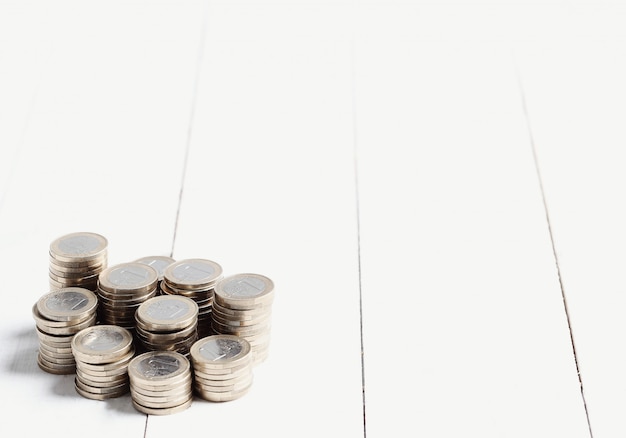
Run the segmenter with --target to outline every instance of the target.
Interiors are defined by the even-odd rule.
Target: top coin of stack
[[[262,275],[249,273],[244,273],[226,277],[216,284],[212,315],[212,326],[215,333],[235,335],[246,339],[252,347],[255,365],[260,363],[266,359],[269,351],[271,320],[271,308],[274,297],[274,284],[270,279]]]
[[[38,360],[39,367],[44,371],[55,374],[69,374],[74,373],[76,365],[71,349],[71,345],[74,335],[96,323],[97,296],[85,288],[71,287],[52,291],[42,296],[35,304],[31,310],[36,323],[38,337],[40,342]]]
[[[161,284],[163,280],[164,270],[176,260],[168,256],[161,256],[158,255],[154,256],[147,256],[138,259],[134,262],[146,264],[156,269],[158,274],[158,279],[159,283],[157,295],[162,295],[161,288]]]
[[[199,307],[198,317],[198,337],[201,338],[211,334],[210,325],[215,284],[222,278],[222,267],[214,261],[203,259],[185,259],[176,262],[170,265],[165,269],[163,279],[161,286],[162,292],[169,295],[181,295],[193,299]]]
[[[107,250],[108,244],[107,239],[97,233],[83,232],[78,232],[61,236],[52,242],[49,249],[49,280],[51,291],[67,287],[79,287],[94,291],[97,287],[98,275],[107,267]]]
[[[121,263],[107,268],[100,273],[97,290],[99,302],[99,322],[111,325],[116,325],[128,329],[135,329],[135,313],[137,309],[143,302],[156,295],[158,283],[158,273],[153,267],[140,263],[130,262],[128,263]]]

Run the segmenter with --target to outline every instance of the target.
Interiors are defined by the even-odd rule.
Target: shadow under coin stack
[[[100,400],[113,398],[121,396],[129,392],[128,365],[135,352],[132,334],[126,329],[113,325],[97,325],[81,331],[73,339],[71,346],[76,362],[76,369],[75,388],[78,394],[86,398]]]
[[[211,316],[215,285],[222,277],[222,269],[220,265],[215,262],[204,259],[184,259],[176,262],[168,266],[165,271],[161,287],[164,294],[171,295],[180,295],[193,299],[199,307],[198,319],[198,337],[202,338],[212,333],[211,328]]]
[[[197,328],[198,306],[191,298],[173,295],[164,295],[151,298],[140,305],[135,315],[136,321],[136,336],[144,348],[149,351],[175,351],[187,356],[192,345],[198,339]]]
[[[177,352],[154,351],[141,354],[132,359],[128,369],[130,381],[130,389],[133,406],[140,412],[153,415],[163,415],[172,414],[186,409],[191,405],[193,398],[192,380],[193,380],[190,362],[186,357]]]
[[[242,396],[248,392],[253,382],[253,366],[251,346],[245,339],[230,335],[212,335],[199,340],[192,346],[191,355],[195,378],[194,389],[199,396],[206,400],[217,402],[222,402],[234,400]]]
[[[268,278],[259,274],[244,273],[226,277],[216,284],[212,316],[212,326],[214,331],[219,334],[230,334],[244,338],[250,343],[253,354],[253,361],[256,366],[267,358],[269,352],[271,321],[271,308],[274,296],[274,283]]]
[[[51,290],[67,287],[80,287],[95,291],[97,287],[98,275],[107,267],[107,253],[108,241],[99,234],[84,232],[68,234],[58,238],[51,243],[49,251],[50,258],[49,263],[49,281]]]
[[[131,262],[123,263],[107,268],[100,274],[98,284],[97,293],[99,300],[99,322],[103,324],[117,325],[130,330],[135,330],[135,312],[142,303],[156,295],[158,283],[158,272],[150,266],[141,263]]]
[[[69,287],[50,292],[42,296],[35,304],[32,309],[32,313],[35,320],[39,342],[38,364],[41,369],[51,374],[71,374],[75,372],[76,364],[71,348],[71,343],[76,333],[95,324],[96,320],[97,298],[95,294],[87,289],[75,287]]]
[[[175,262],[175,259],[167,256],[147,256],[136,260],[134,262],[146,264],[156,269],[158,276],[158,288],[157,295],[162,295],[161,286],[165,269],[171,264]]]

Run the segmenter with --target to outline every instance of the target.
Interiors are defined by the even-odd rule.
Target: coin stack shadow
[[[268,357],[269,353],[271,322],[271,312],[274,296],[274,284],[269,278],[258,274],[244,273],[225,277],[216,284],[212,315],[212,327],[215,333],[236,335],[245,339],[251,344],[254,365],[258,365]]]
[[[138,308],[135,315],[136,323],[136,337],[142,345],[146,351],[175,351],[188,357],[190,348],[198,338],[197,331],[198,306],[193,299],[182,296],[165,295],[153,297],[142,303]]]
[[[253,380],[253,363],[250,343],[242,338],[230,335],[212,335],[199,340],[192,346],[191,357],[194,373],[194,388],[196,393],[205,400],[216,402],[222,402],[234,400],[244,395],[250,390]]]
[[[135,326],[135,312],[142,303],[156,295],[158,283],[158,273],[154,268],[142,263],[131,262],[122,263],[106,268],[99,276],[97,292],[99,303],[99,309],[98,313],[99,323],[121,326],[134,332]]]
[[[222,277],[222,267],[217,263],[213,261],[205,259],[186,259],[175,262],[165,269],[161,288],[164,295],[180,295],[193,299],[197,304],[199,309],[198,318],[198,337],[202,338],[213,333],[211,329],[211,316],[214,294],[214,289],[215,285]]]
[[[76,360],[76,367],[75,388],[78,394],[89,399],[101,400],[119,397],[129,392],[128,365],[135,353],[132,333],[121,327],[113,325],[97,325],[81,331],[72,340],[72,351]]]
[[[175,259],[167,256],[147,256],[138,259],[134,262],[146,264],[156,269],[158,276],[158,280],[157,295],[163,295],[161,288],[161,284],[163,279],[164,270],[171,264],[175,262]]]
[[[129,365],[128,370],[130,381],[130,390],[133,406],[140,412],[153,415],[166,415],[175,413],[186,409],[191,405],[193,398],[192,382],[193,378],[190,361],[183,355],[177,352],[157,351],[150,351],[141,354],[132,359]]]
[[[97,298],[95,294],[87,289],[75,287],[57,289],[44,295],[32,306],[32,313],[35,320],[39,344],[38,364],[41,369],[51,374],[73,374],[76,369],[76,364],[71,347],[73,337],[82,330],[94,325],[96,321]]]
[[[97,286],[98,275],[107,267],[107,253],[108,241],[102,236],[96,233],[81,232],[64,235],[56,239],[50,244],[49,253],[49,282],[51,290],[67,287],[80,287],[95,291]]]

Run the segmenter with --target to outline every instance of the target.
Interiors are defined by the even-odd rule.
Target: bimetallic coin
[[[138,356],[132,359],[128,367],[129,376],[131,379],[131,383],[141,386],[144,384],[153,386],[170,385],[178,379],[182,380],[189,374],[191,369],[189,360],[181,354],[176,352],[156,351],[149,351]]]
[[[174,263],[168,266],[164,272],[163,280],[167,285],[177,287],[183,289],[195,289],[209,286],[215,283],[222,275],[222,267],[214,261],[203,259],[185,259]]]
[[[137,310],[136,317],[145,327],[150,327],[150,331],[171,331],[181,329],[193,324],[197,321],[198,310],[198,306],[192,299],[181,296],[172,296],[165,295],[153,297],[141,304]]]
[[[274,283],[268,278],[258,274],[246,273],[234,275],[224,278],[217,283],[215,287],[216,300],[220,299],[220,304],[226,303],[225,307],[232,308],[247,308],[251,307],[255,308],[260,305],[272,304],[274,293]]]
[[[106,252],[108,243],[106,238],[96,233],[84,232],[78,232],[65,235],[58,238],[53,241],[50,246],[50,252],[57,260],[70,262],[75,261],[86,261],[99,258]]]
[[[118,326],[112,325],[97,325],[85,329],[75,335],[72,341],[72,349],[77,360],[93,364],[104,363],[119,359],[132,349],[132,335],[128,330]]]
[[[107,268],[99,274],[98,287],[109,292],[122,292],[126,291],[147,292],[157,287],[158,277],[157,271],[152,267],[145,264],[132,262],[130,263],[123,263]]]
[[[135,260],[136,263],[141,263],[146,264],[152,267],[157,271],[159,280],[162,280],[165,269],[171,264],[175,263],[175,259],[167,256],[147,256]]]
[[[249,360],[249,356],[251,349],[250,344],[244,339],[237,336],[227,335],[212,335],[199,340],[191,348],[190,353],[194,364],[198,363],[204,367],[219,368],[232,368]]]
[[[168,415],[180,412],[188,408],[191,404],[193,399],[191,398],[183,404],[174,407],[166,408],[151,408],[143,406],[133,400],[133,405],[136,410],[142,413],[150,415]]]
[[[235,400],[239,398],[248,393],[252,385],[251,383],[248,387],[236,391],[224,392],[219,392],[207,391],[203,390],[201,386],[193,385],[196,392],[200,397],[206,400],[214,402],[225,402]]]
[[[44,318],[55,321],[79,321],[89,314],[95,312],[98,303],[96,295],[89,290],[77,287],[70,287],[44,294],[37,302],[37,310]]]

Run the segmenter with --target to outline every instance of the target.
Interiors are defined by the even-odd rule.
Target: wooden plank
[[[0,212],[0,264],[7,303],[0,309],[0,377],[4,394],[3,417],[6,430],[26,430],[38,436],[144,436],[146,416],[134,410],[128,396],[106,402],[84,399],[74,391],[73,376],[49,375],[38,369],[36,361],[38,344],[31,312],[32,304],[48,290],[48,246],[54,238],[73,231],[96,231],[109,239],[109,265],[153,254],[167,254],[171,249],[201,23],[199,2],[167,2],[156,5],[151,2],[109,2],[102,4],[61,1],[49,6],[43,2],[33,6],[43,14],[44,30],[26,45],[20,46],[20,21],[8,33],[17,46],[30,50],[47,49],[43,65],[33,61],[1,67],[13,77],[25,76],[21,89],[30,90],[37,75],[41,78],[22,140],[14,136],[8,146],[18,151],[4,166],[14,172]],[[11,99],[26,108],[32,92],[21,92]],[[2,3],[0,17],[11,11],[13,5]],[[27,13],[18,18],[23,22],[33,18]]]
[[[315,437],[329,435],[347,437],[363,436],[363,422],[359,323],[356,218],[350,88],[350,44],[346,28],[348,11],[331,5],[317,5],[302,3],[229,4],[211,5],[198,104],[174,256],[178,259],[194,257],[208,258],[221,264],[226,275],[250,271],[269,276],[276,284],[276,297],[273,306],[270,358],[255,368],[252,391],[238,400],[222,404],[196,400],[187,411],[170,417],[149,417],[148,437],[166,437],[184,430],[203,431],[211,435],[238,436],[265,435]]]
[[[626,114],[623,103],[626,98],[626,87],[623,80],[626,73],[625,50],[626,33],[621,24],[626,17],[623,8],[613,7],[583,11],[577,19],[586,23],[584,30],[563,34],[559,40],[529,41],[519,45],[518,61],[524,86],[563,284],[576,346],[577,356],[594,437],[622,436],[626,431],[622,413],[626,407],[623,394],[626,389],[626,378],[623,371],[624,354],[621,348],[626,327],[622,314],[626,306],[622,268],[626,261],[623,250],[626,240],[623,224],[626,219],[626,211],[621,200],[626,181],[623,170],[626,162],[622,151],[626,137],[622,122]]]
[[[357,122],[367,434],[371,436],[589,436],[544,212],[509,45],[488,39],[497,33],[481,15],[482,9],[465,16],[460,31],[447,23],[436,29],[444,9],[430,15],[422,9],[397,6],[393,9],[365,8],[356,51]],[[446,14],[453,17],[464,10],[451,8]],[[410,23],[425,23],[425,28]]]

